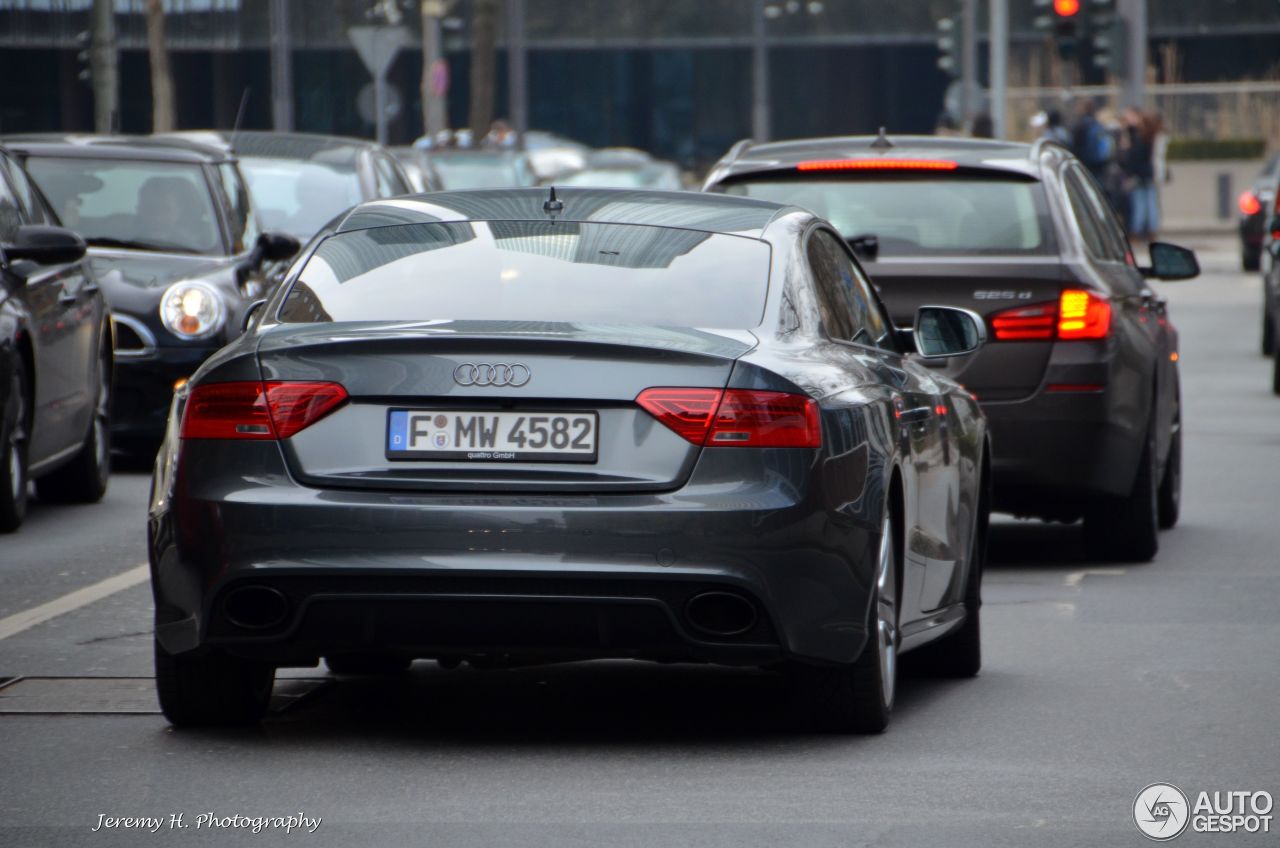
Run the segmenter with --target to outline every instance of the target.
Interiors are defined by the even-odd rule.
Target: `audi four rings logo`
[[[455,382],[463,386],[502,386],[519,387],[528,383],[531,377],[531,370],[523,364],[493,363],[462,363],[455,368],[453,375]]]

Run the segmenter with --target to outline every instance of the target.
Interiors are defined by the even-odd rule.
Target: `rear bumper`
[[[624,657],[756,665],[788,657],[850,663],[862,651],[876,544],[877,517],[832,513],[816,498],[796,496],[809,488],[761,471],[758,483],[743,482],[742,469],[706,451],[686,486],[673,493],[612,495],[423,494],[308,488],[290,480],[275,443],[186,442],[169,495],[153,504],[148,530],[159,639],[174,654],[208,645],[282,664],[308,664],[328,654],[373,651],[425,658],[493,654],[569,657]],[[700,630],[689,601],[707,592],[729,593],[750,607],[750,624],[733,633]],[[232,598],[248,586],[274,592],[280,616],[265,626],[245,627]],[[185,468],[238,468],[237,474],[187,474]]]
[[[1145,434],[1133,422],[1147,420],[1130,399],[1120,397],[1113,388],[1096,391],[1046,391],[1043,387],[1035,396],[1019,402],[982,403],[992,435],[993,508],[1001,512],[1069,520],[1079,517],[1090,502],[1101,496],[1124,496],[1131,490]]]

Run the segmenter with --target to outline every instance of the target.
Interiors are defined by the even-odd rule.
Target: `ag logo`
[[[1144,836],[1156,841],[1172,840],[1186,830],[1190,817],[1190,809],[1187,797],[1177,786],[1165,783],[1155,783],[1144,788],[1135,798],[1133,812],[1135,823]]]

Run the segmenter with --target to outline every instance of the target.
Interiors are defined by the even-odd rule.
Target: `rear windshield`
[[[904,256],[1010,254],[1045,254],[1054,252],[1041,185],[1037,182],[958,177],[940,179],[933,176],[904,175],[900,177],[835,180],[766,179],[734,182],[724,188],[725,193],[802,206],[829,220],[846,239],[873,234],[878,239],[879,257]]]
[[[499,221],[399,225],[340,233],[325,240],[307,262],[283,302],[278,317],[284,322],[461,320],[542,321],[748,330],[761,322],[767,290],[771,249],[763,241],[744,237],[662,227],[589,223]]]

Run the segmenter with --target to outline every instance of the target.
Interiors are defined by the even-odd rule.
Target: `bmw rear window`
[[[879,175],[843,179],[762,177],[737,180],[723,187],[723,193],[801,206],[830,221],[846,239],[872,235],[878,239],[878,257],[948,255],[1042,255],[1056,252],[1041,183],[1035,181],[967,175],[944,177],[928,174]]]
[[[767,291],[771,249],[765,242],[747,237],[665,227],[568,222],[494,221],[484,222],[409,224],[338,233],[322,242],[303,267],[277,314],[283,322],[439,320],[543,321],[749,330],[761,322]]]

